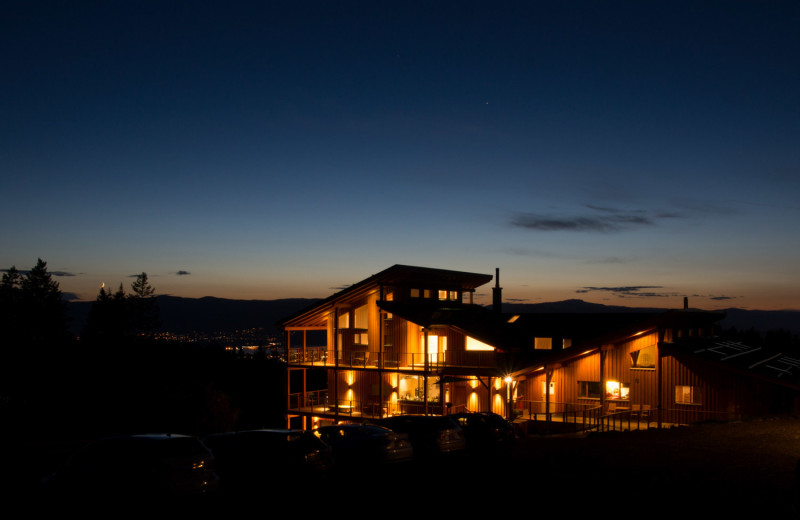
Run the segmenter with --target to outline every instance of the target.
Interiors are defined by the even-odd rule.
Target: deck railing
[[[296,412],[329,416],[336,415],[343,417],[374,418],[408,414],[424,414],[426,409],[424,401],[417,401],[379,402],[375,400],[364,401],[348,399],[330,399],[327,389],[321,391],[292,394],[289,395],[288,407],[290,411]],[[429,401],[427,408],[428,414],[437,415],[442,412],[442,404],[438,401]],[[449,412],[463,411],[453,409]]]
[[[425,370],[426,366],[431,370],[447,367],[481,367],[492,366],[496,363],[495,352],[487,352],[431,353],[427,355],[427,365],[425,354],[369,351],[363,351],[337,352],[326,347],[308,347],[304,349],[288,349],[288,363],[294,365],[329,367],[362,368],[416,370]]]
[[[740,419],[740,415],[723,412],[716,412],[679,408],[654,409],[641,405],[631,405],[608,402],[604,408],[597,404],[580,404],[553,402],[538,401],[519,400],[515,404],[515,414],[517,418],[530,420],[539,423],[545,422],[573,426],[568,430],[575,431],[591,430],[604,431],[627,431],[663,427],[668,427],[714,421],[728,421]]]

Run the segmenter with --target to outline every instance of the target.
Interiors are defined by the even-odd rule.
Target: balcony
[[[324,347],[313,347],[304,349],[289,349],[288,356],[288,364],[312,367],[329,367],[378,369],[404,371],[424,371],[426,367],[426,358],[424,354],[368,351],[339,352],[338,364],[335,357],[337,353]],[[446,352],[441,354],[427,354],[427,370],[436,370],[448,367],[463,367],[474,368],[491,367],[496,365],[496,352]]]
[[[312,414],[316,416],[327,417],[337,416],[341,418],[351,418],[374,419],[396,415],[425,413],[424,401],[415,401],[379,402],[375,400],[364,401],[343,399],[335,400],[329,397],[328,389],[304,393],[290,394],[288,406],[289,411],[295,413]],[[441,403],[437,401],[428,401],[428,413],[434,413],[441,409]]]

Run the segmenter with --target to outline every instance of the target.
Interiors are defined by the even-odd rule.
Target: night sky
[[[2,177],[0,268],[28,269],[41,257],[67,294],[93,300],[100,286],[130,285],[132,275],[146,271],[159,294],[257,299],[320,297],[398,263],[493,274],[499,266],[505,300],[536,303],[570,298],[632,306],[681,307],[683,295],[697,308],[800,309],[800,3],[775,1],[553,2],[370,2],[37,1],[5,1],[0,19],[0,173]],[[488,285],[478,301],[490,302]]]

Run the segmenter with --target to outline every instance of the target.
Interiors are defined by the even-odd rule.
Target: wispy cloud
[[[48,273],[52,276],[59,277],[72,277],[77,275],[71,272],[63,271],[49,271],[48,269]],[[31,270],[16,270],[20,275],[25,276],[29,274]],[[10,270],[6,268],[0,270],[0,272],[7,272]]]
[[[180,270],[175,273],[175,274],[181,276],[190,275],[191,273],[185,270]]]
[[[667,292],[653,291],[653,289],[663,289],[663,286],[622,286],[600,287],[589,286],[576,290],[576,293],[603,292],[612,293],[621,298],[632,297],[670,297],[681,296],[673,292]]]
[[[620,264],[628,262],[622,258],[616,257],[606,257],[602,258],[587,259],[585,263],[590,264]]]
[[[680,218],[685,215],[674,212],[650,212],[643,210],[625,210],[609,207],[593,205],[586,205],[588,212],[581,214],[564,215],[521,212],[512,216],[509,222],[510,226],[537,231],[561,231],[610,233],[623,231],[632,228],[655,225],[658,220]]]

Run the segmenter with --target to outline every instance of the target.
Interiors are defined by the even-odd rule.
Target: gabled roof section
[[[391,286],[407,285],[411,284],[428,285],[443,284],[451,286],[458,286],[465,290],[470,291],[492,280],[492,275],[442,269],[396,264],[355,284],[336,293],[311,306],[281,320],[275,324],[280,327],[290,327],[301,323],[306,326],[315,325],[320,326],[324,325],[324,317],[333,307],[337,303],[356,298],[371,291],[382,285]]]

